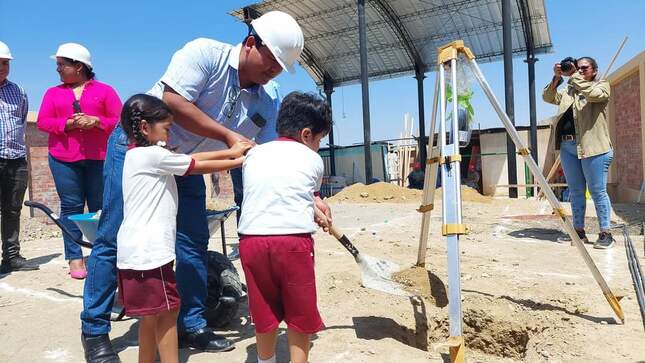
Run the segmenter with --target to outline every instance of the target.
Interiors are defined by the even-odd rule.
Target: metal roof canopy
[[[305,47],[301,57],[301,64],[318,86],[324,89],[330,104],[333,88],[360,82],[362,73],[359,57],[366,58],[366,72],[370,80],[380,80],[413,74],[418,80],[420,145],[426,145],[425,126],[423,104],[423,73],[436,69],[437,47],[459,38],[476,54],[479,63],[499,60],[504,54],[503,33],[502,0],[268,0],[231,12],[238,19],[248,21],[272,10],[279,10],[290,14],[298,21],[304,33]],[[552,47],[543,0],[511,0],[511,32],[512,54],[526,54],[530,68],[536,54],[549,52]],[[365,32],[368,58],[361,50],[359,38],[361,31]],[[365,130],[369,133],[369,114],[365,115],[367,90],[363,91]],[[365,28],[359,27],[360,14],[364,14]],[[421,161],[425,156],[425,147],[421,147]],[[370,140],[366,133],[365,141],[367,149]],[[333,133],[330,133],[330,144],[333,145]],[[370,173],[366,173],[368,184]]]
[[[367,0],[365,4],[369,79],[375,80],[415,74],[417,65],[425,72],[435,68],[437,59],[436,51],[438,47],[456,39],[461,39],[475,54],[479,63],[488,62],[499,59],[503,55],[501,2],[497,0]],[[301,26],[305,37],[305,49],[301,58],[301,64],[319,86],[323,86],[326,79],[335,87],[358,83],[360,79],[358,13],[356,0],[271,0],[249,6],[255,13],[253,18],[272,10],[281,10],[293,16]],[[548,52],[552,47],[543,0],[513,0],[512,5],[512,31],[513,53],[526,54],[527,42],[519,2],[528,2],[529,21],[536,54]],[[243,8],[231,14],[244,21]]]

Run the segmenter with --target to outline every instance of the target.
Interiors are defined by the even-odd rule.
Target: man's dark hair
[[[301,131],[306,128],[310,128],[314,135],[321,133],[328,134],[332,126],[332,117],[331,110],[327,102],[314,94],[295,91],[288,94],[282,101],[277,118],[277,131],[279,135],[294,138],[298,138]]]
[[[262,40],[255,30],[252,26],[249,26],[249,32],[247,36],[244,39],[242,43],[243,44],[245,44],[247,40],[250,36],[253,36],[255,43],[256,48],[261,48],[264,44]]]

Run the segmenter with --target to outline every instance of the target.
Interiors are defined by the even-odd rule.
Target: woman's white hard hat
[[[67,58],[84,63],[86,65],[90,68],[92,68],[91,56],[89,50],[83,46],[77,43],[66,43],[59,46],[56,54],[49,57],[55,60],[57,56]]]

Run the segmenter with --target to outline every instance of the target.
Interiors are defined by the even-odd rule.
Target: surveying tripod
[[[442,234],[446,237],[448,262],[449,332],[448,344],[452,362],[464,362],[465,351],[462,324],[459,236],[466,233],[467,229],[462,220],[460,162],[457,87],[457,59],[462,55],[502,122],[506,130],[540,186],[556,215],[560,217],[562,223],[602,291],[609,304],[620,320],[624,323],[624,315],[618,299],[612,292],[574,229],[570,218],[560,204],[544,177],[536,162],[531,156],[528,148],[523,144],[517,131],[493,94],[479,67],[471,50],[464,46],[463,40],[458,40],[438,48],[438,74],[436,78],[430,131],[434,134],[436,123],[437,107],[440,112],[439,131],[436,144],[432,137],[425,175],[423,201],[418,211],[422,213],[422,220],[417,265],[425,267],[425,260],[430,221],[430,215],[433,205],[438,168],[441,167],[442,203]],[[452,115],[451,130],[446,129],[446,84],[445,75],[447,66],[450,70],[452,95]]]

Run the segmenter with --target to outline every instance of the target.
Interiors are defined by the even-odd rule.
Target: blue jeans
[[[177,234],[176,249],[176,266],[177,286],[181,299],[181,307],[178,319],[178,327],[180,331],[193,331],[205,327],[207,323],[203,316],[205,310],[207,294],[207,249],[210,234],[208,228],[205,203],[206,191],[203,175],[176,177],[178,192]]]
[[[85,283],[83,300],[84,309],[81,315],[83,333],[91,335],[106,334],[110,331],[110,315],[117,285],[116,270],[116,237],[123,218],[122,173],[124,158],[127,151],[127,138],[119,124],[109,138],[104,173],[104,182],[105,188],[102,213],[100,218],[96,239],[87,265],[88,273]],[[176,177],[179,197],[177,221],[176,266],[177,284],[182,302],[178,323],[181,331],[192,331],[205,327],[207,323],[203,316],[207,294],[207,266],[206,253],[209,236],[206,218],[205,197],[205,184],[201,175]]]
[[[102,208],[103,186],[102,175],[104,162],[100,160],[82,160],[74,162],[62,162],[49,154],[49,164],[60,201],[60,220],[75,239],[80,240],[82,235],[75,223],[67,218],[71,215],[84,213],[86,203],[89,211],[94,212]],[[63,233],[65,259],[70,260],[83,258],[81,247]]]
[[[90,335],[107,334],[110,330],[110,316],[117,286],[116,267],[116,237],[123,218],[122,173],[124,160],[128,147],[127,136],[118,124],[108,140],[107,151],[103,174],[104,182],[103,209],[100,217],[98,229],[91,253],[86,265],[88,273],[85,281],[83,299],[84,308],[81,315],[83,333]]]
[[[610,228],[611,206],[611,202],[606,190],[608,170],[613,158],[613,150],[606,153],[582,159],[578,159],[577,154],[577,146],[575,141],[562,141],[560,148],[560,153],[561,161],[569,189],[572,208],[574,229],[584,229],[586,206],[586,189],[588,188],[594,203],[601,231],[606,231]]]

